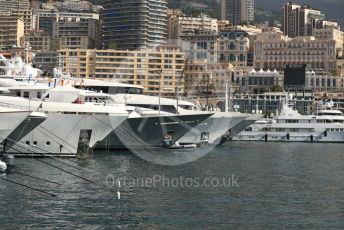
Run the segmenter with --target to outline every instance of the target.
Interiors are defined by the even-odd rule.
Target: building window
[[[240,54],[239,59],[241,62],[245,61],[245,56],[242,54]]]

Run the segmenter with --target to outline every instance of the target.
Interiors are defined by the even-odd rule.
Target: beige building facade
[[[29,0],[0,0],[0,11],[5,12],[12,13],[10,14],[15,15],[21,18],[23,18],[25,32],[26,32],[32,29],[32,12],[30,8],[30,4]]]
[[[185,63],[185,54],[175,47],[159,47],[156,49],[150,49],[137,51],[115,50],[75,49],[77,50],[67,49],[59,50],[59,54],[62,64],[64,72],[70,73],[73,77],[82,78],[114,79],[120,82],[143,86],[147,95],[158,95],[160,90],[163,96],[172,96],[176,94],[178,84],[180,94],[184,94],[184,81],[181,76]]]
[[[39,51],[44,52],[51,51],[55,50],[55,46],[52,40],[50,32],[44,31],[28,31],[24,36],[22,44],[26,43],[27,41],[30,45],[32,50],[35,51]]]
[[[87,49],[100,48],[101,44],[101,29],[99,21],[100,20],[92,19],[68,20],[64,19],[53,23],[53,37],[57,43],[57,49]]]
[[[224,96],[226,92],[226,83],[230,88],[230,84],[234,67],[228,63],[208,63],[204,60],[205,61],[197,61],[189,63],[186,67],[184,76],[185,80],[185,96],[194,97],[206,97],[209,92],[209,96]]]
[[[344,41],[344,32],[341,31],[335,28],[325,28],[321,29],[315,29],[314,32],[314,36],[316,39],[323,40],[334,40],[336,44],[336,54],[337,58],[339,58],[343,57]]]
[[[182,36],[182,40],[187,44],[183,46],[183,51],[185,51],[187,56],[190,60],[196,61],[200,61],[207,60],[208,63],[219,63],[217,62],[225,63],[227,62],[231,64],[236,67],[243,67],[247,66],[248,61],[248,57],[250,46],[250,41],[246,32],[240,31],[230,31],[226,32],[213,33],[207,32],[192,33]]]
[[[16,15],[9,14],[3,13],[5,14],[0,14],[0,49],[6,49],[14,47],[12,46],[17,46],[17,47],[21,45],[21,41],[24,35],[24,22],[23,18],[20,18]]]
[[[177,39],[179,38],[186,33],[191,32],[203,31],[204,32],[218,32],[218,28],[217,19],[211,18],[205,15],[201,15],[200,17],[192,17],[182,16],[174,17],[171,21],[171,30],[169,27],[168,31],[171,31],[169,37],[172,39]]]
[[[336,69],[336,40],[330,40],[316,39],[313,37],[304,37],[290,38],[286,37],[281,34],[272,32],[265,32],[257,36],[255,43],[254,67],[257,69],[276,69],[280,71],[285,69],[286,65],[299,65],[306,64],[308,69],[318,70],[316,69],[331,71]]]

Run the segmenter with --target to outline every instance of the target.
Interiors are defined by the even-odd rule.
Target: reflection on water
[[[216,149],[197,161],[188,164],[176,166],[164,166],[151,164],[127,152],[110,154],[96,153],[94,159],[86,161],[68,160],[69,163],[77,167],[72,168],[52,160],[47,161],[85,178],[92,180],[93,184],[52,168],[33,159],[17,159],[18,166],[16,170],[50,180],[62,183],[60,186],[15,174],[11,174],[4,177],[56,194],[55,198],[0,181],[0,228],[53,228],[62,227],[121,228],[125,229],[142,228],[198,229],[203,228],[218,229],[239,228],[265,229],[288,228],[340,228],[344,228],[344,146],[339,144],[294,144],[272,143],[229,143],[226,147]],[[216,179],[231,178],[235,175],[239,186],[227,187],[217,183]],[[106,186],[106,177],[108,183],[119,178],[122,182],[120,188]],[[153,178],[165,178],[165,183],[149,180]],[[174,182],[178,186],[167,186],[167,180]],[[196,179],[200,180],[199,187],[190,181]],[[203,185],[203,180],[209,179],[210,186]],[[117,190],[121,191],[121,200],[117,200]],[[190,179],[189,185],[180,183]],[[213,183],[218,186],[211,186],[211,178]],[[77,169],[82,166],[85,170]],[[128,184],[122,185],[126,180]]]

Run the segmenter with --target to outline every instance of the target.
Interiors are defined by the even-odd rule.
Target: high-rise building
[[[255,4],[254,0],[221,0],[221,19],[224,20],[228,20],[235,25],[242,23],[246,23],[253,22],[254,20],[254,12]]]
[[[171,46],[162,46],[155,49],[137,50],[133,51],[125,50],[117,50],[109,49],[105,50],[85,49],[63,49],[58,51],[63,68],[63,72],[70,73],[72,77],[83,78],[110,79],[115,79],[120,82],[125,83],[140,85],[145,88],[145,94],[152,95],[159,95],[159,91],[164,96],[176,96],[178,85],[181,96],[184,92],[184,81],[181,77],[185,62],[185,53],[180,50],[180,48]]]
[[[100,46],[101,34],[101,30],[100,25],[98,20],[94,19],[89,19],[71,20],[63,19],[53,23],[53,39],[55,39],[57,43],[57,49],[86,49],[99,48]]]
[[[25,34],[25,35],[22,43],[27,42],[30,44],[31,48],[31,50],[36,51],[44,52],[56,50],[56,49],[52,41],[52,38],[50,32],[46,31],[30,31]]]
[[[32,13],[30,9],[30,4],[29,0],[0,0],[0,7],[1,5],[0,11],[5,12],[3,11],[9,12],[13,15],[15,15],[19,17],[22,17],[24,21],[24,26],[25,32],[31,30],[32,26]]]
[[[172,25],[174,20],[179,17],[184,15],[180,9],[168,9],[167,12],[167,26],[168,30],[167,35],[168,33],[168,38],[169,40],[172,39],[173,36],[172,31],[173,27]]]
[[[53,26],[54,22],[63,21],[79,21],[83,19],[92,19],[99,20],[99,14],[95,13],[79,12],[61,12],[57,10],[41,9],[34,9],[33,12],[33,29],[37,30],[41,30],[50,31],[52,34],[53,28]]]
[[[218,28],[217,19],[211,18],[206,15],[202,15],[198,17],[193,17],[181,16],[173,18],[172,22],[169,26],[173,27],[168,29],[169,33],[168,37],[172,39],[178,39],[185,33],[203,31],[203,32],[207,31],[208,32],[217,32]]]
[[[20,9],[29,9],[30,5],[30,4],[29,0],[0,0],[1,8],[2,9]]]
[[[103,44],[105,48],[110,48],[136,50],[136,49],[149,48],[166,43],[165,42],[167,37],[167,0],[133,0],[129,1],[125,0],[103,0],[102,3],[104,10],[102,15],[103,25]]]
[[[311,8],[307,6],[303,6],[291,3],[286,3],[282,8],[282,16],[281,20],[282,24],[282,30],[285,35],[289,37],[306,36],[312,36],[315,27],[316,29],[317,21],[325,19],[325,15],[321,13],[321,11]]]
[[[14,46],[20,46],[20,44],[21,40],[24,35],[24,20],[16,15],[2,13],[1,15],[0,13],[0,50],[8,48],[12,48]]]

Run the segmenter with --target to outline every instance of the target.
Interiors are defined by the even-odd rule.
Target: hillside
[[[191,15],[196,14],[202,12],[212,17],[219,18],[220,16],[220,7],[219,0],[168,0],[168,7],[171,8],[177,8],[182,9],[185,14]]]
[[[168,0],[169,7],[174,8],[178,8],[182,9],[185,13],[190,14],[194,11],[201,11],[206,13],[213,17],[220,18],[220,5],[219,0]],[[329,20],[334,20],[340,22],[344,27],[344,16],[343,12],[344,6],[344,0],[296,0],[292,2],[307,4],[324,12]],[[264,9],[264,11],[270,12],[279,12],[281,7],[283,3],[288,2],[287,0],[256,0],[256,7],[259,9]],[[272,14],[276,16],[276,13]]]

